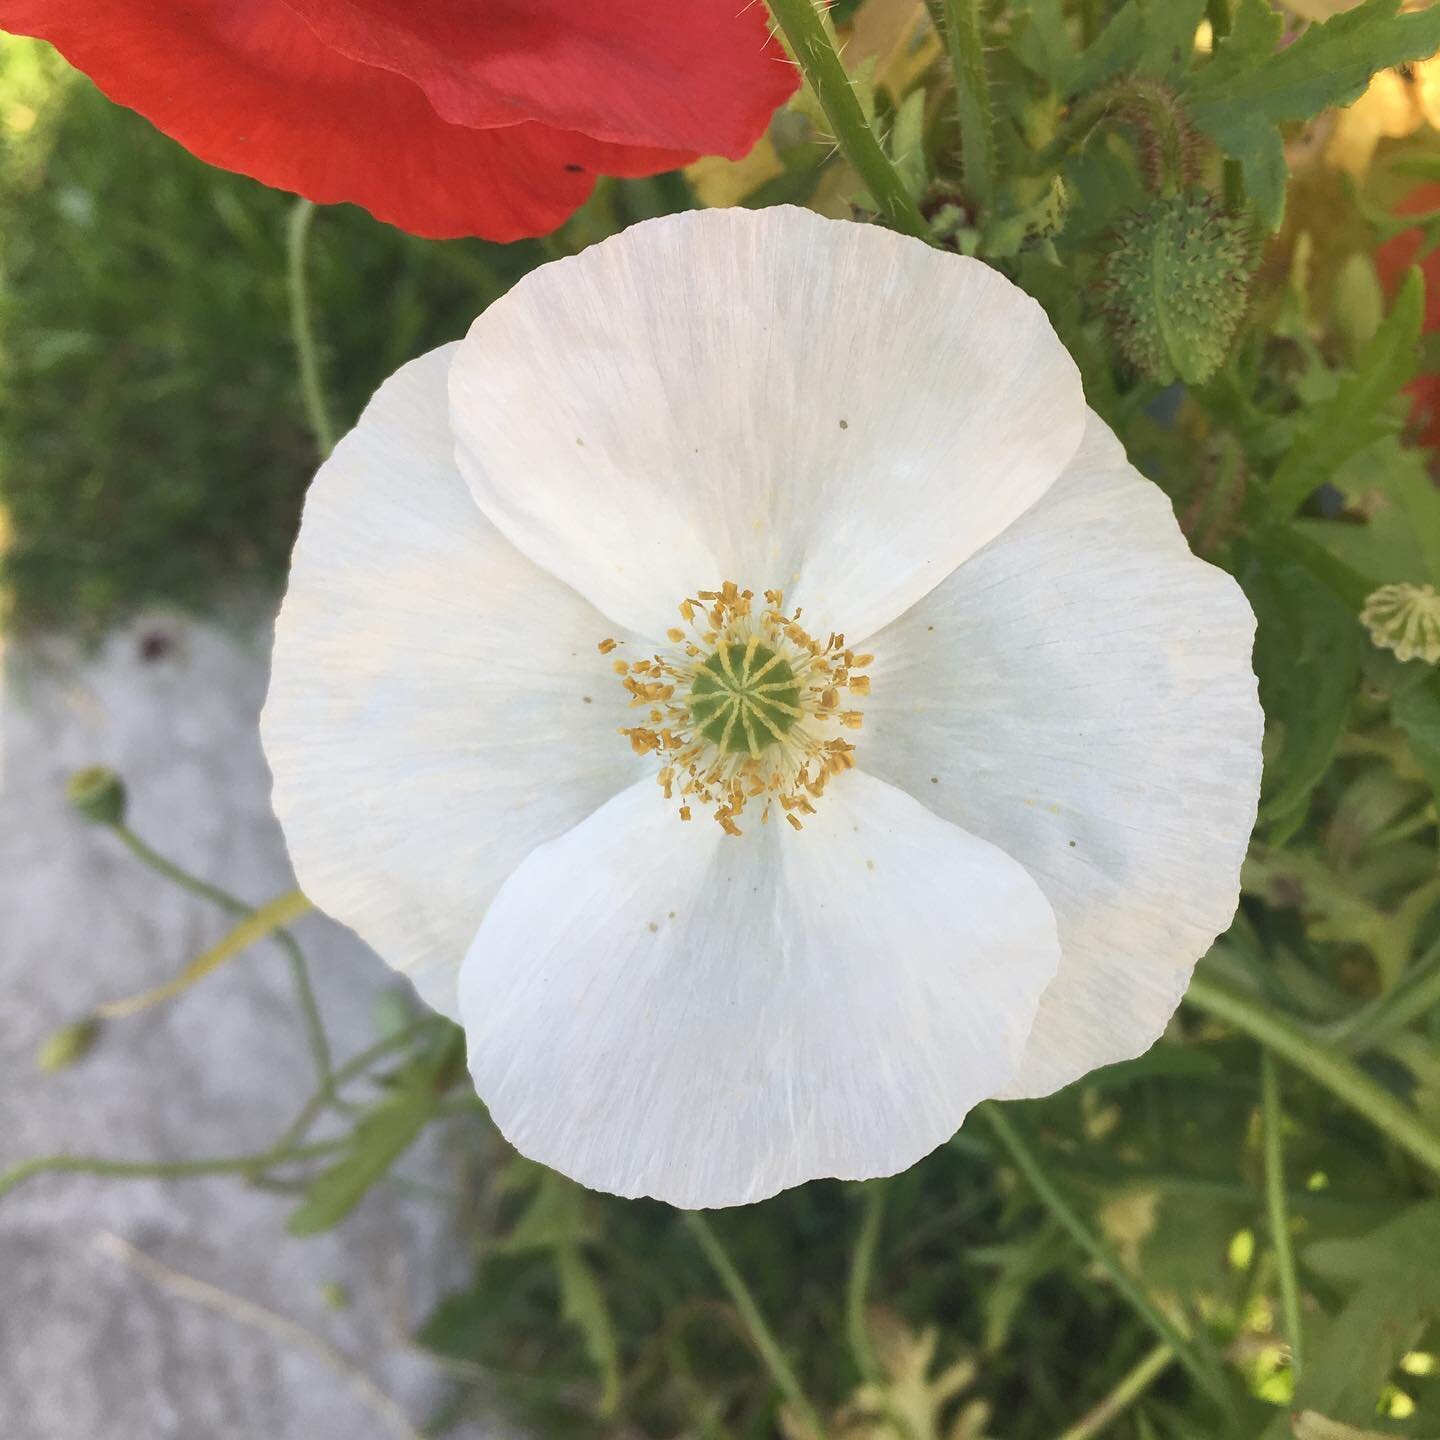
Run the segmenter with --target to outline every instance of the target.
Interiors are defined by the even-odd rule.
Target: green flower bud
[[[107,767],[97,765],[87,767],[72,774],[66,785],[67,798],[80,814],[92,822],[108,825],[117,825],[123,822],[126,811],[126,791],[123,782],[118,775]]]
[[[1245,223],[1226,215],[1209,194],[1193,190],[1154,200],[1146,210],[1133,213],[1121,224],[1105,266],[1109,322],[1116,342],[1125,357],[1145,376],[1164,385],[1179,379],[1194,386],[1207,382],[1223,365],[1248,306],[1250,283],[1256,259],[1252,233]]]
[[[36,1063],[43,1072],[52,1073],[75,1064],[89,1052],[99,1034],[102,1022],[92,1017],[60,1028],[43,1043],[38,1052]]]

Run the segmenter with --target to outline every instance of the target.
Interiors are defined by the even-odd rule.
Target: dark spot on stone
[[[653,933],[658,933],[659,926],[657,922],[652,921],[648,923],[648,930]]]
[[[583,703],[589,704],[593,702],[591,696],[587,695],[582,696]]]
[[[169,634],[159,630],[152,630],[140,637],[138,644],[138,651],[141,661],[145,663],[155,663],[168,657],[174,650],[175,642]]]
[[[933,776],[929,778],[932,785],[939,785],[939,776]]]
[[[1072,839],[1068,842],[1070,848],[1076,848],[1078,842]]]
[[[848,421],[843,418],[839,420],[839,427],[842,431],[848,429]]]

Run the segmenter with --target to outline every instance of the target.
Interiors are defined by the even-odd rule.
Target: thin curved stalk
[[[795,1412],[807,1434],[822,1440],[826,1433],[818,1411],[806,1395],[792,1367],[764,1318],[751,1292],[710,1225],[699,1212],[682,1212],[682,1219],[732,1300],[750,1335],[751,1341],[777,1388]]]
[[[1115,1288],[1190,1374],[1197,1384],[1228,1410],[1231,1399],[1212,1367],[1207,1365],[1178,1327],[1156,1306],[1147,1293],[1098,1236],[1094,1234],[1053,1183],[1030,1146],[997,1102],[988,1102],[980,1109],[985,1119],[1046,1208],[1073,1240],[1104,1270]]]
[[[1174,1362],[1176,1357],[1168,1345],[1160,1344],[1123,1377],[1113,1390],[1074,1425],[1064,1431],[1058,1440],[1093,1440],[1105,1432],[1113,1422],[1141,1397],[1144,1393]]]
[[[1287,1019],[1272,1012],[1257,1001],[1204,975],[1196,974],[1185,997],[1188,1004],[1244,1032],[1315,1081],[1364,1118],[1433,1173],[1440,1177],[1440,1135],[1344,1055],[1337,1054]]]
[[[1262,1120],[1265,1186],[1268,1221],[1279,1273],[1282,1315],[1290,1351],[1291,1370],[1298,1381],[1302,1368],[1302,1327],[1298,1280],[1284,1181],[1282,1113],[1276,1061],[1268,1051],[1263,1051],[1261,1060]]]
[[[853,1360],[862,1379],[868,1382],[877,1379],[880,1373],[866,1321],[865,1310],[884,1208],[884,1191],[876,1181],[862,1188],[864,1209],[853,1252],[847,1281],[846,1302],[847,1339]]]
[[[301,396],[307,418],[321,461],[334,449],[335,431],[321,377],[318,350],[315,339],[309,289],[308,258],[310,232],[316,206],[308,200],[300,197],[292,208],[287,229],[287,271],[292,337],[296,352]]]
[[[346,1147],[350,1141],[346,1138],[293,1148],[285,1152],[267,1151],[245,1156],[170,1162],[117,1161],[95,1156],[60,1154],[33,1158],[0,1173],[0,1198],[23,1182],[39,1174],[53,1172],[83,1173],[110,1178],[150,1178],[170,1180],[225,1174],[247,1174],[286,1163],[328,1155]]]
[[[159,853],[125,824],[117,823],[110,827],[119,840],[148,868],[190,893],[207,900],[229,914],[240,916],[253,913],[254,908],[231,893],[189,872]],[[311,980],[307,961],[298,943],[287,929],[281,928],[271,937],[286,954],[316,1068],[322,1085],[329,1083],[332,1067],[332,1055]]]

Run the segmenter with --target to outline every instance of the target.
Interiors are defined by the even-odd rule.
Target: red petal
[[[596,173],[634,175],[660,172],[692,159],[694,150],[623,146],[529,120],[484,130],[449,124],[439,117],[417,85],[390,70],[364,65],[322,44],[306,22],[280,0],[0,0],[0,28],[48,39],[113,100],[134,108],[205,161],[324,203],[350,201],[413,233],[439,238],[472,234],[502,241],[546,233],[567,218],[588,196]]]
[[[1431,448],[1440,448],[1440,376],[1424,372],[1407,388],[1412,397],[1412,422],[1419,427],[1422,443]],[[1419,254],[1423,238],[1419,229],[1401,232],[1382,245],[1376,252],[1377,267],[1388,293],[1394,293]],[[1426,285],[1426,312],[1424,329],[1427,333],[1440,330],[1440,251],[1432,250],[1421,263]],[[1426,184],[1414,188],[1397,207],[1398,214],[1422,214],[1440,207],[1440,185]]]
[[[795,90],[799,77],[770,34],[761,0],[423,0],[286,0],[328,44],[358,60],[406,75],[423,89],[439,114],[453,123],[486,126],[530,119],[627,145],[658,145],[740,157],[753,145],[774,111]]]

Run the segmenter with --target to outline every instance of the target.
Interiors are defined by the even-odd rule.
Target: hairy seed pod
[[[1207,382],[1224,363],[1248,306],[1257,249],[1248,224],[1226,215],[1208,193],[1192,190],[1154,200],[1146,209],[1132,213],[1120,225],[1105,263],[1107,313],[1114,340],[1128,361],[1148,378],[1165,385],[1179,379],[1193,386]]]

